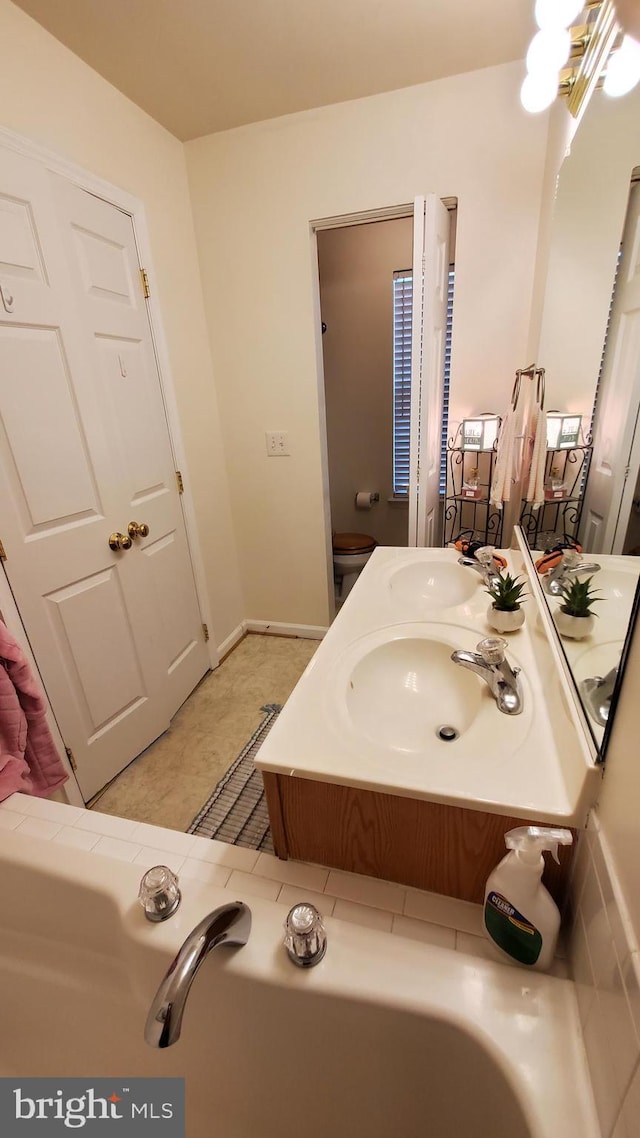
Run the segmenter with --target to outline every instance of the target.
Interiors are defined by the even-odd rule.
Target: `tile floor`
[[[260,708],[267,703],[284,703],[318,647],[320,641],[249,634],[236,647],[218,668],[206,676],[174,717],[168,730],[127,767],[91,804],[101,812],[137,822],[144,822],[184,831],[263,718]]]

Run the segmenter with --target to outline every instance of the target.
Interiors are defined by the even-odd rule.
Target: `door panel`
[[[144,661],[144,673],[152,687],[160,686],[167,714],[171,717],[209,667],[197,599],[155,355],[141,282],[131,217],[59,177],[51,176],[56,206],[71,264],[74,298],[80,310],[89,353],[96,363],[99,377],[101,408],[114,451],[119,495],[119,530],[124,531],[131,520],[149,525],[149,537],[134,540],[134,549],[126,555],[128,586],[134,595],[137,626],[145,629],[150,651]]]
[[[449,217],[447,209],[435,195],[416,199],[414,216],[411,417],[409,512],[409,545],[430,546],[442,543],[437,532],[437,521],[440,505],[440,440],[443,392],[448,282]]]
[[[62,522],[95,516],[101,513],[83,431],[73,396],[60,328],[0,327],[0,403],[2,423],[15,474],[14,485],[23,506],[23,523],[26,536]],[[60,442],[56,456],[56,478],[51,477],[51,436]]]
[[[82,281],[86,293],[98,299],[104,299],[125,304],[130,307],[135,307],[134,286],[127,257],[127,250],[122,244],[110,240],[99,234],[72,224],[71,228]]]
[[[144,550],[144,555],[148,562],[149,577],[154,594],[156,610],[160,615],[164,631],[164,664],[168,673],[173,672],[187,653],[193,651],[198,642],[189,633],[192,615],[188,597],[183,593],[176,593],[175,584],[190,568],[186,558],[184,545],[173,531],[152,542],[149,538]]]
[[[0,193],[0,248],[2,252],[0,259],[0,277],[5,278],[33,279],[43,282],[46,278],[43,261],[36,235],[36,230],[30,205],[27,200],[22,200]]]
[[[116,570],[112,567],[50,594],[46,599],[52,608],[60,642],[66,638],[71,659],[77,671],[79,684],[86,704],[89,742],[96,733],[139,701],[147,698],[141,668],[131,630],[131,621]],[[96,652],[96,644],[100,644],[100,652]]]
[[[78,781],[85,798],[90,797],[167,728],[171,716],[208,666],[174,476],[168,433],[135,254],[131,219],[122,212],[51,175],[38,164],[3,151],[0,178],[0,492],[7,574],[65,742],[75,753]],[[129,550],[111,551],[107,539],[135,520],[149,522],[153,541],[178,532],[184,549],[181,562],[174,559],[176,612],[189,625],[181,630],[158,617],[159,586],[139,538]],[[61,213],[53,185],[67,186],[82,206],[77,218]],[[97,202],[99,225],[86,216]],[[112,214],[115,220],[115,235],[102,222]],[[90,314],[103,312],[110,318],[92,319]]]
[[[95,344],[101,367],[101,375],[110,403],[113,420],[119,423],[118,442],[119,460],[123,467],[123,476],[126,480],[130,503],[160,488],[175,491],[175,476],[171,455],[158,447],[158,442],[167,432],[165,415],[156,398],[158,379],[153,360],[146,358],[145,345],[139,340],[134,341],[96,334]]]

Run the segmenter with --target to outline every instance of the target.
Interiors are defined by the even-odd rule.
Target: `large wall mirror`
[[[547,372],[547,408],[582,416],[582,447],[568,448],[556,472],[557,500],[522,523],[534,559],[566,535],[576,539],[583,549],[580,571],[566,563],[563,574],[541,576],[544,597],[555,623],[563,598],[557,585],[592,576],[595,619],[590,635],[579,638],[559,632],[559,638],[601,760],[605,754],[624,666],[625,644],[638,607],[640,562],[640,95],[638,91],[617,101],[597,92],[588,108],[560,171],[553,217],[549,264],[538,359]]]

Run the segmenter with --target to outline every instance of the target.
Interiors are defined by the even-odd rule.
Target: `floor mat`
[[[260,709],[266,713],[262,722],[215,788],[188,828],[188,833],[270,853],[274,853],[261,771],[254,766],[254,758],[281,710],[281,704],[267,704]]]

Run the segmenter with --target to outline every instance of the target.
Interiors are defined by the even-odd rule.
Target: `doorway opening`
[[[322,355],[320,394],[326,417],[326,508],[335,609],[339,609],[376,546],[442,545],[445,459],[447,433],[454,280],[453,256],[456,213],[455,198],[444,205],[434,199],[444,237],[426,258],[423,237],[416,236],[415,209],[403,206],[393,215],[369,218],[351,217],[316,225]],[[428,439],[429,462],[424,465],[423,494],[430,482],[430,521],[419,537],[417,524],[421,444],[424,449]],[[424,356],[436,362],[427,376],[423,376]],[[433,325],[432,342],[427,353],[422,345]]]

